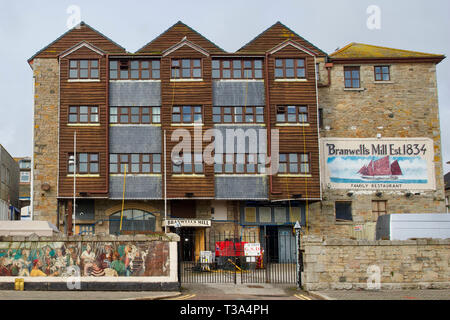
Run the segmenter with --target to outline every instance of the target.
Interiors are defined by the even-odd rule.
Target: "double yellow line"
[[[167,300],[185,300],[190,299],[196,296],[196,294],[186,294],[188,295],[184,295],[170,299]]]
[[[311,298],[301,294],[295,294],[294,296],[299,299],[302,300],[312,300]]]

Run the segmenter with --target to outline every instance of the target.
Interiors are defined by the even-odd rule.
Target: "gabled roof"
[[[185,37],[191,42],[197,45],[212,54],[222,53],[226,53],[224,50],[205,37],[182,22],[180,20],[156,38],[144,46],[135,53],[140,54],[144,53],[160,55],[161,53],[175,45],[181,41]]]
[[[318,56],[327,56],[327,53],[326,53],[290,29],[280,22],[279,21],[258,35],[252,40],[236,51],[236,53],[261,54],[266,52],[287,40],[292,40],[300,44],[308,49],[312,51]]]
[[[83,41],[95,46],[108,53],[125,53],[126,49],[122,47],[101,33],[84,22],[80,22],[80,23],[60,36],[55,40],[33,55],[28,61],[30,64],[36,57],[55,58],[63,52],[77,44]]]
[[[376,59],[418,59],[433,60],[442,61],[445,57],[444,55],[432,54],[413,51],[404,50],[372,45],[357,43],[350,43],[350,44],[339,50],[329,55],[332,60],[342,60],[346,59],[351,60]]]
[[[164,51],[163,50],[162,56],[166,56],[179,49],[183,47],[183,46],[187,46],[205,55],[205,56],[209,56],[209,53],[201,47],[190,41],[185,37],[178,43],[169,48]]]
[[[105,55],[105,51],[104,51],[97,47],[92,45],[89,43],[85,41],[83,41],[66,50],[59,55],[60,57],[61,58],[62,58],[71,54],[84,47],[85,47],[100,55]]]

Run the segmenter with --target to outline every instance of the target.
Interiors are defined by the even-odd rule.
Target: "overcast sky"
[[[32,121],[33,109],[32,72],[27,62],[28,58],[67,31],[68,7],[74,4],[81,9],[81,19],[131,52],[136,51],[178,21],[182,21],[227,51],[234,52],[278,20],[329,54],[351,42],[358,42],[424,52],[450,55],[450,0],[347,0],[343,1],[323,0],[317,2],[298,0],[229,0],[223,1],[207,0],[162,1],[146,0],[109,1],[77,0],[40,0],[34,1],[0,0],[0,142],[14,156],[30,156],[32,152]],[[449,92],[450,72],[450,57],[439,64],[437,69],[443,154],[445,162],[450,161],[450,96]],[[381,8],[381,29],[370,30],[367,26],[367,9],[371,4]],[[445,173],[450,170],[450,166],[446,165]]]

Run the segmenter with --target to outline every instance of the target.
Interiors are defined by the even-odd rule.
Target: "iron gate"
[[[210,230],[180,229],[179,255],[179,275],[181,283],[277,283],[281,284],[296,283],[296,245],[292,227],[275,227],[267,232],[255,232],[238,234],[227,232],[218,232]]]

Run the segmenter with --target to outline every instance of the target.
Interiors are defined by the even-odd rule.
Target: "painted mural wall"
[[[0,276],[35,277],[70,277],[72,267],[79,267],[81,277],[130,277],[169,276],[169,242],[159,241],[133,242],[42,242],[0,242]]]
[[[358,139],[329,138],[321,140],[321,148],[324,188],[335,189],[372,190],[435,190],[434,146],[432,139],[420,138],[410,138]]]

